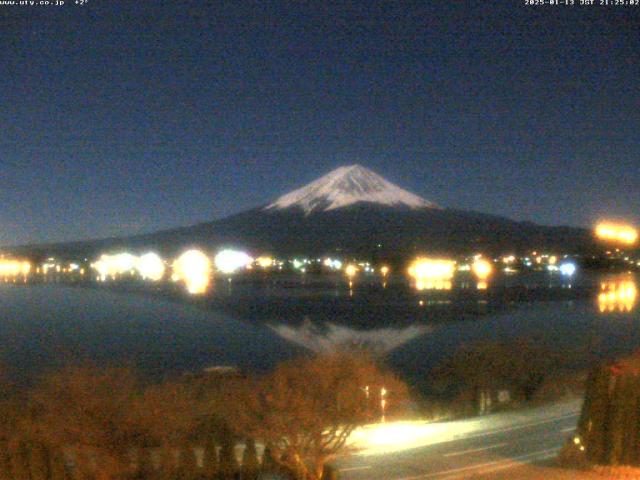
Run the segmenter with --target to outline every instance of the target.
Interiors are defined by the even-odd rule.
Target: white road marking
[[[571,432],[576,430],[576,427],[568,427],[570,428],[565,428],[561,430],[561,433],[564,433]]]
[[[579,412],[574,413],[530,423],[517,425],[486,431],[482,433],[468,435],[466,436],[462,436],[452,441],[456,441],[474,438],[478,438],[491,435],[508,432],[512,431],[554,422],[570,418],[579,416]]]
[[[498,444],[491,445],[484,447],[471,449],[455,452],[443,454],[444,457],[451,457],[477,452],[493,449],[502,447],[507,445],[507,443],[500,443]]]
[[[366,470],[371,469],[371,466],[361,466],[357,467],[352,467],[342,468],[338,470],[341,472],[348,472],[355,471]]]
[[[482,474],[513,468],[533,463],[533,462],[547,459],[556,457],[558,452],[561,447],[557,447],[556,449],[550,449],[533,458],[517,461],[512,461],[506,462],[502,465],[497,466],[481,470],[479,473]]]
[[[526,464],[538,460],[549,458],[555,455],[561,446],[553,448],[539,451],[511,458],[463,467],[432,473],[408,477],[403,477],[398,480],[424,480],[434,478],[446,479],[461,478],[465,478],[469,471],[477,470],[481,472],[479,473],[511,468]],[[462,476],[454,474],[462,474]]]

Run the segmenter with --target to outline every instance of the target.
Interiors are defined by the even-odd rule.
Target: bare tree
[[[101,479],[126,478],[131,476],[130,448],[140,440],[141,432],[132,420],[131,413],[134,398],[139,394],[141,388],[137,378],[131,370],[119,368],[98,369],[86,367],[72,367],[46,376],[34,390],[31,397],[31,408],[35,427],[42,438],[50,445],[60,448],[71,447],[76,454],[76,469],[80,472]]]
[[[140,459],[149,447],[179,448],[191,432],[194,424],[192,399],[186,387],[178,382],[169,382],[145,387],[132,370],[124,368],[111,368],[71,367],[44,377],[31,394],[29,423],[36,436],[54,449],[71,448],[75,453],[77,471],[101,479],[120,479],[134,477],[139,466],[132,459],[132,452],[137,452]]]
[[[243,426],[247,433],[269,445],[273,459],[299,478],[317,480],[321,478],[325,464],[346,451],[348,438],[357,427],[380,419],[384,410],[391,412],[404,402],[407,396],[407,386],[393,375],[380,369],[372,357],[362,352],[354,353],[339,352],[309,358],[299,359],[282,364],[260,382],[252,400],[247,403],[250,409],[249,423]]]
[[[169,380],[161,383],[147,386],[132,402],[130,416],[138,427],[140,432],[144,432],[143,447],[168,447],[181,448],[193,433],[196,428],[198,421],[197,417],[198,405],[193,388],[186,383],[178,380]]]
[[[529,400],[540,386],[546,376],[556,368],[559,362],[557,357],[545,347],[525,339],[517,339],[507,342],[480,342],[460,346],[451,358],[446,360],[433,371],[433,381],[435,386],[444,391],[453,391],[461,389],[471,392],[477,392],[496,387],[511,388],[525,400]]]

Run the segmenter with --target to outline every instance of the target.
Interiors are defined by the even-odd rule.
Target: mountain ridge
[[[388,257],[401,254],[483,252],[504,253],[546,248],[565,253],[593,250],[593,238],[588,230],[574,227],[546,226],[485,213],[444,208],[398,187],[375,173],[359,165],[339,168],[300,188],[281,196],[273,202],[213,221],[131,236],[52,244],[4,248],[6,252],[45,256],[67,255],[91,257],[107,251],[128,250],[154,250],[170,256],[188,247],[197,247],[213,251],[227,247],[246,249],[257,253],[266,252],[285,255],[319,255],[338,252]]]

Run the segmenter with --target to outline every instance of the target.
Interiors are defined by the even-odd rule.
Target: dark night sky
[[[606,215],[640,222],[640,7],[526,7],[522,1],[341,2],[335,5],[320,2],[92,1],[86,7],[0,7],[0,245],[137,233],[213,219],[264,203],[343,164],[361,163],[407,189],[444,206],[471,209],[549,224],[588,225]]]

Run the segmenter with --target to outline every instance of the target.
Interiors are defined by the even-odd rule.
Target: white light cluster
[[[219,252],[214,259],[214,263],[217,270],[226,274],[231,274],[240,269],[245,268],[254,262],[253,258],[245,252],[228,249]]]
[[[343,263],[339,260],[338,259],[326,258],[323,262],[324,266],[325,266],[334,270],[341,270],[343,265]]]
[[[120,254],[111,255],[105,254],[101,255],[99,259],[91,265],[98,273],[100,281],[104,281],[109,277],[114,278],[119,275],[131,272],[134,268],[135,258],[132,254],[126,253],[118,253]]]
[[[456,266],[455,261],[446,259],[418,258],[410,266],[408,272],[415,282],[415,288],[419,290],[430,289],[447,290],[451,289],[452,285],[451,281],[454,275]]]
[[[472,272],[476,276],[478,280],[482,281],[486,281],[491,275],[493,271],[493,266],[491,262],[480,257],[477,257],[471,267]]]
[[[362,262],[357,264],[365,273],[373,273],[374,271],[374,270],[368,262]]]
[[[159,281],[164,277],[165,271],[165,265],[163,260],[156,253],[150,252],[139,257],[137,261],[136,268],[144,280],[147,279],[154,281]]]
[[[97,271],[99,280],[104,281],[109,277],[115,279],[117,276],[131,274],[129,275],[139,274],[142,278],[157,281],[161,280],[164,276],[165,268],[164,262],[157,254],[150,252],[141,256],[137,256],[127,252],[123,252],[113,255],[103,254],[97,261],[91,264],[92,268]]]
[[[7,277],[15,277],[21,275],[25,276],[29,274],[31,270],[31,266],[30,262],[26,261],[18,260],[11,259],[11,260],[0,259],[0,276]]]
[[[569,262],[564,262],[559,266],[559,270],[562,275],[565,276],[571,277],[572,276],[576,273],[577,268],[575,263]]]
[[[255,259],[255,261],[256,265],[264,269],[270,268],[276,264],[276,262],[272,257],[266,256],[261,256]]]
[[[312,263],[309,259],[305,258],[302,259],[294,258],[291,262],[294,268],[294,269],[299,270],[303,273],[306,272],[306,266]]]
[[[184,282],[188,292],[191,294],[201,294],[206,292],[210,284],[212,272],[211,262],[208,256],[199,250],[188,250],[181,255],[173,262],[172,269],[172,280]]]

